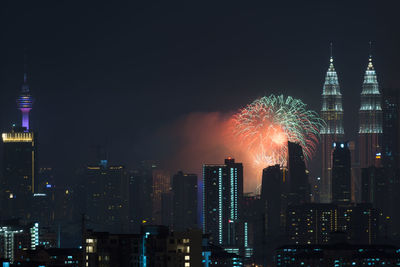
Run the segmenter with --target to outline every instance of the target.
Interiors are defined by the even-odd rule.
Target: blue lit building
[[[215,165],[207,164],[203,166],[203,233],[210,234],[210,243],[221,246],[229,250],[229,252],[239,253],[243,247],[243,228],[241,211],[243,194],[243,167],[242,163],[235,163],[234,158],[226,158],[225,164]]]

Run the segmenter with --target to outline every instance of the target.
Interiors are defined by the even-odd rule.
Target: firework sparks
[[[254,101],[246,107],[240,110],[233,118],[233,132],[240,142],[250,153],[255,165],[261,168],[275,164],[286,165],[287,151],[287,142],[289,141],[298,143],[302,146],[305,158],[309,160],[315,152],[319,139],[319,134],[320,130],[325,124],[316,112],[307,109],[305,104],[300,100],[290,97],[278,96],[272,95],[268,97],[263,97]]]

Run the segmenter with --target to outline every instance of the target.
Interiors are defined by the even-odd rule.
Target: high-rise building
[[[372,167],[362,169],[362,203],[372,203],[375,208],[384,209],[388,203],[387,199],[389,186],[388,181],[384,168],[378,168],[371,166]]]
[[[37,142],[35,133],[29,127],[29,112],[32,108],[33,99],[30,94],[30,90],[27,81],[27,76],[25,72],[24,77],[24,82],[21,88],[21,91],[17,99],[17,107],[22,113],[22,127],[13,126],[11,132],[2,134],[3,146],[3,176],[1,182],[1,189],[2,218],[22,218],[29,219],[29,204],[32,196],[37,190]]]
[[[173,176],[172,184],[173,204],[173,227],[174,231],[184,231],[190,228],[198,228],[197,219],[197,195],[197,174],[185,174],[181,171]]]
[[[86,214],[88,218],[88,222],[93,229],[98,229],[103,231],[122,232],[127,231],[128,215],[128,176],[124,167],[120,165],[109,165],[107,161],[103,159],[100,164],[87,166],[85,186],[86,190]]]
[[[293,203],[299,204],[300,203],[308,203],[311,199],[310,195],[311,193],[310,189],[310,185],[308,181],[308,174],[306,168],[302,147],[298,144],[290,142],[288,142],[288,163],[289,179],[288,183],[289,187],[288,197],[289,205]]]
[[[388,169],[398,169],[400,165],[400,101],[400,89],[384,88],[382,91],[382,98],[383,122],[382,129],[383,133],[382,144],[382,162],[384,167]]]
[[[242,163],[235,163],[234,159],[229,157],[225,160],[225,164],[213,165],[207,164],[203,166],[203,232],[210,234],[210,242],[225,247],[232,247],[237,250],[242,248],[242,234],[241,211],[243,192],[243,167]]]
[[[169,171],[158,169],[152,171],[153,179],[152,178],[153,183],[153,189],[152,198],[153,202],[152,207],[153,216],[152,220],[154,224],[158,224],[158,225],[162,224],[162,195],[170,192],[171,188],[171,179]]]
[[[378,211],[368,204],[337,204],[314,203],[290,206],[288,206],[287,215],[286,231],[290,242],[296,244],[328,244],[331,240],[333,232],[343,232],[346,239],[355,243],[372,244],[377,240],[378,226]]]
[[[13,264],[15,257],[18,257],[19,251],[26,250],[35,250],[37,246],[39,246],[39,223],[32,223],[26,224],[21,222],[17,220],[11,220],[0,226],[0,250],[1,258],[8,259]]]
[[[325,244],[329,242],[330,238],[330,233],[337,230],[335,222],[337,211],[336,205],[332,204],[319,203],[313,204],[306,204],[290,206],[288,207],[287,212],[286,231],[290,242],[296,244]]]
[[[331,188],[332,154],[333,149],[332,145],[334,141],[340,141],[344,138],[343,117],[342,97],[337,74],[333,64],[333,58],[331,54],[329,69],[326,74],[325,82],[323,87],[321,117],[326,122],[326,126],[321,131],[322,170],[321,183],[320,198],[321,202],[329,202],[331,198]]]
[[[335,142],[334,144],[332,174],[332,202],[337,203],[351,203],[351,156],[349,148],[348,142]]]
[[[287,203],[286,184],[287,178],[286,173],[286,169],[281,168],[280,165],[274,165],[263,169],[260,201],[256,218],[255,243],[254,250],[256,263],[265,265],[272,262],[274,248],[279,244],[282,239],[284,222]]]
[[[262,178],[261,199],[263,215],[263,229],[261,234],[266,238],[269,237],[279,235],[281,228],[281,217],[282,195],[283,192],[282,187],[283,179],[281,170],[280,165],[275,165],[264,169],[263,172]]]
[[[244,239],[243,237],[244,245],[244,255],[246,263],[254,262],[254,251],[256,243],[257,238],[260,234],[258,230],[260,228],[260,224],[262,224],[262,218],[260,215],[260,196],[249,193],[245,193],[243,197],[243,217]]]
[[[382,151],[381,144],[381,140],[383,131],[382,126],[382,118],[381,97],[376,73],[372,63],[372,58],[370,55],[368,65],[364,77],[361,95],[361,104],[359,112],[359,152],[360,168],[366,168],[372,166],[379,167],[381,163],[381,155]]]
[[[157,169],[158,165],[156,161],[150,160],[141,161],[139,165],[129,174],[129,206],[130,228],[131,232],[139,232],[142,224],[152,223],[153,210],[152,206],[153,206],[152,196],[153,192],[153,171]]]
[[[344,233],[348,241],[355,243],[362,244],[372,244],[377,241],[379,224],[378,214],[378,210],[372,207],[372,205],[368,203],[361,203],[357,204],[351,203],[353,204],[341,204],[337,205],[337,211],[335,216],[336,231]]]
[[[397,209],[397,203],[400,203],[400,126],[400,89],[384,89],[382,91],[383,127],[382,150],[382,163],[386,173],[388,188],[388,203],[386,203],[388,212],[387,216],[391,218],[391,227],[389,230],[392,236],[397,239],[400,234],[400,215]]]

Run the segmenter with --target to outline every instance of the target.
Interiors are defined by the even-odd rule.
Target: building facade
[[[86,214],[88,218],[88,223],[92,228],[104,231],[119,232],[127,232],[128,214],[128,176],[124,167],[120,165],[108,165],[108,161],[101,161],[100,164],[94,165],[88,165],[86,168],[86,180],[85,184],[86,200]]]
[[[197,196],[198,198],[197,175],[195,174],[186,174],[182,172],[179,172],[173,176],[172,183],[173,205],[173,227],[174,231],[183,231],[190,228],[198,228],[197,219]]]
[[[334,146],[333,156],[332,177],[332,202],[337,203],[350,203],[352,199],[351,196],[351,156],[348,143],[346,142],[335,142],[333,146]]]
[[[336,243],[338,244],[315,245],[286,245],[281,247],[276,250],[276,266],[308,266],[312,267],[323,266],[392,266],[400,265],[400,252],[397,247],[386,245],[354,245],[346,243]]]
[[[322,168],[321,183],[320,198],[321,202],[330,202],[331,198],[331,185],[332,179],[331,175],[332,169],[332,163],[333,141],[341,141],[344,137],[343,116],[342,97],[336,71],[333,64],[333,58],[331,55],[329,68],[326,74],[325,82],[323,87],[321,117],[326,122],[326,126],[321,131],[321,148]]]
[[[311,201],[311,194],[310,185],[308,181],[308,172],[305,165],[304,156],[302,148],[298,143],[288,142],[288,165],[289,179],[288,183],[289,187],[288,198],[288,204],[297,203],[295,204],[303,203],[307,203]]]
[[[225,164],[215,165],[203,165],[203,232],[210,234],[210,242],[225,247],[231,247],[236,250],[242,250],[243,230],[241,218],[241,209],[243,193],[243,167],[242,163],[235,163],[234,158],[226,158]]]
[[[370,56],[367,68],[365,72],[361,95],[361,104],[359,112],[359,154],[360,168],[367,168],[371,166],[377,167],[381,166],[381,152],[382,154],[381,140],[383,131],[382,126],[382,116],[381,97],[376,73],[372,63],[372,57]]]
[[[37,135],[30,129],[29,120],[29,113],[32,108],[33,101],[27,81],[27,75],[25,72],[24,81],[19,95],[17,98],[17,108],[21,111],[22,115],[21,126],[13,125],[11,132],[2,134],[3,148],[3,175],[1,181],[1,199],[2,215],[3,219],[18,218],[24,218],[27,222],[30,218],[30,211],[29,204],[33,195],[37,190]]]

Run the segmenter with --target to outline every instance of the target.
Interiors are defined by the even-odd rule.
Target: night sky
[[[21,121],[15,100],[23,80],[24,48],[28,55],[29,82],[35,101],[31,116],[31,125],[39,133],[40,166],[54,166],[65,180],[78,167],[94,158],[94,146],[107,144],[111,161],[124,163],[128,166],[141,159],[168,158],[174,153],[174,144],[164,139],[163,130],[192,112],[229,112],[239,109],[256,98],[273,93],[289,95],[302,99],[312,109],[319,111],[322,86],[329,63],[329,43],[334,42],[334,57],[344,101],[345,115],[345,129],[348,139],[355,139],[357,125],[356,121],[363,76],[368,61],[369,41],[373,42],[374,63],[381,87],[400,87],[400,29],[398,1],[357,1],[263,1],[258,3],[223,1],[188,1],[179,3],[168,1],[158,4],[123,1],[106,5],[98,1],[39,1],[3,1],[0,5],[0,126],[3,132],[9,130],[11,123]]]

